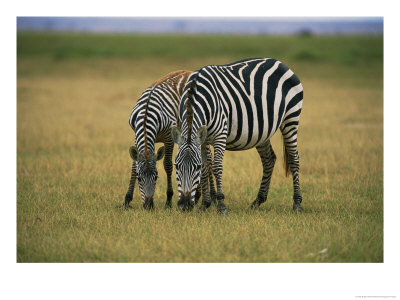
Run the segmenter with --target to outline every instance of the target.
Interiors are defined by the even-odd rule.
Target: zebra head
[[[129,150],[131,158],[135,161],[136,165],[137,179],[138,179],[140,194],[141,192],[143,207],[146,209],[152,209],[154,206],[154,202],[153,202],[156,183],[158,176],[158,172],[156,166],[157,161],[163,158],[164,154],[164,146],[159,149],[156,154],[150,154],[146,157],[137,150],[137,148],[132,146]]]
[[[195,201],[194,197],[198,186],[200,184],[202,168],[202,159],[201,146],[204,142],[207,136],[207,128],[203,126],[198,129],[194,138],[188,139],[183,136],[181,130],[177,127],[173,127],[171,132],[173,140],[178,146],[178,151],[175,159],[176,175],[178,186],[179,197],[178,206],[182,211],[192,211]]]

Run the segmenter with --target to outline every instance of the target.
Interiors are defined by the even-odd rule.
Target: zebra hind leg
[[[260,156],[263,167],[263,174],[257,198],[251,205],[250,208],[254,209],[259,207],[262,203],[266,202],[270,184],[272,174],[276,159],[276,156],[274,152],[271,144],[269,140],[266,143],[256,148]]]
[[[304,210],[301,205],[302,197],[300,189],[299,176],[299,156],[297,146],[297,134],[298,126],[292,126],[287,130],[282,126],[282,132],[284,143],[284,157],[286,170],[286,174],[288,177],[289,169],[292,175],[294,192],[293,197],[293,210],[300,212]]]

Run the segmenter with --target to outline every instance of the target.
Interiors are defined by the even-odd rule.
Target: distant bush
[[[303,29],[301,30],[296,34],[299,36],[304,37],[308,37],[313,36],[313,32],[311,30],[307,29]]]
[[[321,60],[321,57],[317,54],[311,50],[302,50],[298,52],[297,52],[293,55],[293,59],[295,60],[304,61],[316,61]]]

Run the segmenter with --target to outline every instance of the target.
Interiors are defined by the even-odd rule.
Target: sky
[[[383,35],[383,18],[379,17],[308,17],[288,17],[284,18],[278,17],[235,17],[197,17],[193,18],[185,17],[17,17],[17,31],[42,31],[75,32],[120,33],[166,33],[201,34],[256,34],[287,35],[304,33],[317,35],[330,34],[366,34]]]

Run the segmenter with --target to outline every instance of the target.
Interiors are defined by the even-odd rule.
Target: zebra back
[[[134,107],[129,118],[129,124],[135,132],[136,140],[136,145],[140,153],[142,153],[146,159],[154,152],[155,144],[156,140],[163,141],[163,134],[169,131],[171,124],[178,124],[178,110],[181,97],[189,75],[193,72],[185,70],[178,70],[168,74],[156,81],[144,91]]]
[[[301,110],[303,91],[300,81],[294,73],[281,62],[271,58],[254,58],[223,65],[212,65],[204,67],[192,74],[188,81],[187,88],[187,98],[185,105],[181,104],[180,115],[182,119],[186,113],[186,124],[182,124],[182,133],[190,139],[193,119],[202,119],[208,127],[209,132],[221,132],[226,123],[227,136],[226,145],[228,150],[241,150],[253,148],[269,139],[282,125],[290,125],[289,118],[298,117]],[[298,115],[290,116],[293,112]],[[192,113],[194,107],[197,112]],[[201,109],[196,108],[201,105]]]

